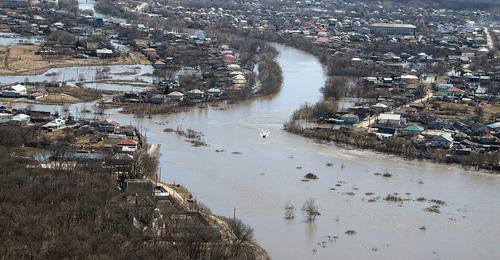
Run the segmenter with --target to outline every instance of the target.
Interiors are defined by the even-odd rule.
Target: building
[[[11,120],[11,123],[18,125],[27,125],[30,121],[31,117],[29,115],[23,114],[20,114],[13,116]]]
[[[416,26],[415,26],[411,24],[406,24],[386,23],[375,23],[371,25],[371,29],[372,33],[380,33],[388,35],[414,36],[416,33]]]
[[[341,116],[341,120],[346,124],[357,124],[359,121],[359,116],[352,114],[346,114]]]
[[[58,118],[57,118],[42,126],[42,128],[50,131],[53,130],[59,129],[65,127],[66,121],[62,119]]]
[[[2,90],[2,96],[5,97],[11,97],[9,98],[15,97],[19,97],[27,95],[27,90],[25,86],[19,84],[15,85],[6,87]]]
[[[424,127],[414,124],[413,124],[404,128],[403,131],[405,134],[413,135],[422,133],[425,129]]]
[[[453,137],[449,134],[448,133],[444,133],[433,137],[433,138],[431,143],[433,147],[442,148],[446,148],[446,149],[450,148],[453,141]]]
[[[4,113],[0,113],[0,124],[2,124],[10,122],[10,119],[11,121],[13,115],[11,114]]]
[[[397,126],[401,124],[402,122],[402,120],[401,115],[397,114],[380,114],[378,118],[378,122],[380,125]]]

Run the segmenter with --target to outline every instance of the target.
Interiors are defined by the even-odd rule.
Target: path
[[[486,37],[487,43],[487,45],[490,50],[494,50],[494,45],[493,40],[489,31],[487,27],[483,27],[484,32]]]

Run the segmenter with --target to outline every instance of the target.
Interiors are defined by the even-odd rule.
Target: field
[[[0,46],[0,75],[31,75],[44,73],[46,71],[51,68],[60,67],[80,66],[103,65],[134,64],[149,64],[149,61],[140,53],[134,52],[125,54],[118,58],[101,60],[97,59],[79,59],[67,56],[45,58],[35,53],[39,50],[40,46],[30,45],[16,45],[12,46]]]

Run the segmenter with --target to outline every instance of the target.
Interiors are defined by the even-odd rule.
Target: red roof
[[[135,146],[139,143],[135,140],[131,139],[124,139],[116,143],[116,145],[121,146]]]
[[[447,91],[454,92],[461,92],[462,90],[456,87],[450,87],[452,88],[448,88]]]
[[[489,133],[485,134],[482,136],[482,138],[487,139],[491,139],[496,138],[494,136]]]
[[[119,126],[119,123],[115,121],[110,119],[106,119],[105,121],[110,125],[115,126]]]

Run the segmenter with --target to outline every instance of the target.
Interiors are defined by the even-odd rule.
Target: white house
[[[175,101],[181,101],[183,99],[184,95],[183,93],[179,92],[172,92],[167,95],[167,96],[170,100]]]
[[[10,122],[10,121],[12,118],[12,114],[2,113],[0,113],[0,124],[2,124]]]
[[[13,116],[11,120],[12,123],[20,125],[27,125],[30,121],[31,117],[29,115],[23,114],[20,114]]]
[[[397,114],[392,114],[382,113],[384,114],[380,114],[378,118],[378,123],[382,125],[386,125],[395,126],[400,125],[402,121],[401,115]]]
[[[53,130],[63,128],[65,125],[66,121],[63,119],[57,118],[42,126],[42,128],[49,130]]]
[[[17,85],[5,87],[2,91],[2,96],[5,97],[18,97],[22,96],[27,95],[27,90],[25,86],[20,84],[17,84]]]

